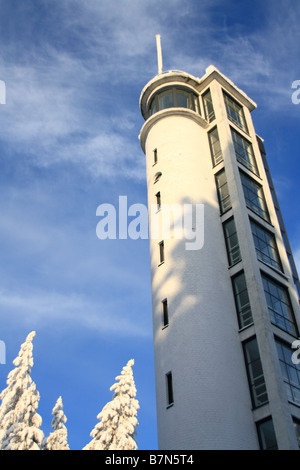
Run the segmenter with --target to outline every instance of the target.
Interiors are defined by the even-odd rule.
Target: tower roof
[[[154,90],[170,84],[184,85],[189,86],[200,93],[203,90],[208,86],[211,81],[215,79],[238,100],[248,107],[250,111],[253,111],[257,106],[255,102],[244,92],[240,89],[214,66],[210,65],[206,70],[206,74],[199,78],[185,72],[177,70],[166,71],[157,75],[146,84],[141,93],[139,102],[142,115],[146,120],[149,100]]]

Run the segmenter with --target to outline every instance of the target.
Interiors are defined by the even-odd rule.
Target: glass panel
[[[158,98],[159,104],[159,108],[160,110],[172,107],[174,106],[173,94],[173,90],[169,90],[160,94]]]
[[[245,199],[247,207],[250,208],[254,212],[265,220],[270,222],[270,220],[262,189],[260,186],[259,186],[252,180],[242,173],[241,174],[241,178]]]
[[[229,261],[230,266],[240,261],[241,259],[240,251],[238,241],[234,219],[231,219],[231,220],[225,223],[224,224],[224,228],[225,238],[227,250]]]
[[[263,450],[276,450],[278,449],[276,437],[272,419],[267,419],[269,420],[259,423],[257,427],[258,429],[258,433],[260,438],[261,448]]]
[[[269,311],[271,322],[280,328],[296,336],[297,334],[296,326],[294,322],[294,317],[287,290],[284,286],[281,286],[268,278],[262,276],[263,283],[266,296],[266,299]]]
[[[210,91],[208,90],[203,96],[203,102],[205,113],[205,117],[208,122],[212,122],[215,118],[215,115],[212,100]]]
[[[253,323],[253,319],[248,295],[245,277],[244,273],[241,273],[233,278],[233,284],[235,297],[240,329],[241,328],[245,327]]]
[[[277,248],[274,235],[253,222],[251,222],[251,227],[254,241],[257,255],[258,259],[282,271],[282,268]]]
[[[189,94],[183,91],[179,90],[176,91],[177,102],[178,103],[176,103],[178,107],[191,108],[191,103],[189,99]]]
[[[258,406],[263,404],[268,401],[268,397],[265,384],[264,377],[261,364],[256,338],[255,338],[245,343],[244,347],[246,358],[246,362],[248,373],[250,385],[250,389],[254,406]]]
[[[236,156],[237,160],[245,166],[251,171],[257,175],[258,175],[258,170],[256,164],[256,162],[251,143],[249,142],[232,129],[231,130],[232,135]]]
[[[216,176],[216,180],[218,192],[219,201],[220,205],[221,213],[223,213],[229,209],[231,208],[231,202],[229,194],[225,171],[223,171],[217,175]]]
[[[216,128],[208,134],[209,138],[210,145],[212,158],[214,166],[223,161],[223,157],[217,128]]]
[[[244,112],[242,106],[238,104],[235,100],[231,99],[227,94],[224,94],[225,103],[227,112],[227,115],[230,120],[239,127],[246,132],[248,132],[244,115]]]

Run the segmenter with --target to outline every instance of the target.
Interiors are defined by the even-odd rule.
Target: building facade
[[[300,325],[299,302],[299,280],[268,167],[263,141],[255,132],[250,114],[257,105],[212,65],[201,79],[180,71],[161,72],[145,86],[140,96],[140,108],[145,121],[139,137],[146,159],[149,214],[154,346],[158,431],[159,449],[298,449],[300,434],[300,366],[293,358],[292,343],[298,338]],[[169,208],[192,207],[190,235],[202,233],[205,239],[200,247],[188,249],[186,237],[179,237],[175,229],[177,214]],[[170,224],[170,232],[152,230],[161,226],[167,211]],[[204,217],[197,217],[197,207],[203,207]]]

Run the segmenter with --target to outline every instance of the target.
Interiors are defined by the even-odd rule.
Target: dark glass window
[[[295,322],[292,308],[287,288],[266,276],[262,275],[262,279],[267,303],[270,316],[271,322],[280,328],[297,337],[297,330]]]
[[[242,272],[234,276],[232,280],[236,306],[238,316],[239,326],[241,328],[247,327],[253,323],[252,313],[251,310],[247,288],[245,276],[244,272]]]
[[[156,192],[155,198],[156,196],[156,201],[157,209],[158,211],[161,207],[161,194],[159,191],[157,194]]]
[[[265,420],[257,423],[257,429],[260,445],[261,450],[278,450],[278,447],[275,432],[273,423],[272,418],[269,418]]]
[[[283,379],[285,386],[287,394],[289,400],[300,405],[300,364],[294,364],[292,361],[292,355],[294,351],[288,344],[284,343],[279,340],[276,340],[276,345],[280,363]]]
[[[202,96],[205,114],[205,117],[208,122],[212,122],[215,118],[214,108],[213,105],[210,90],[209,90]]]
[[[162,301],[162,319],[163,327],[167,326],[169,323],[168,306],[168,304],[167,299],[166,299]]]
[[[266,230],[255,222],[251,221],[251,228],[253,236],[255,246],[258,259],[278,269],[278,270],[282,270],[282,267],[276,243],[274,234]]]
[[[244,195],[247,207],[265,220],[270,222],[269,214],[267,208],[262,188],[253,180],[241,172],[241,180],[243,188]]]
[[[222,214],[231,208],[231,202],[228,188],[226,176],[225,171],[222,171],[215,176],[219,202],[221,213]]]
[[[259,175],[253,150],[252,144],[238,133],[232,129],[231,130],[232,135],[236,156],[238,162],[239,162],[251,171],[257,175]]]
[[[160,264],[164,262],[165,258],[164,251],[164,241],[161,241],[159,244],[159,260]]]
[[[296,435],[298,443],[298,446],[300,450],[300,421],[295,418],[293,418],[293,421]]]
[[[199,103],[199,99],[197,95],[190,90],[184,90],[183,88],[175,87],[170,87],[160,91],[155,94],[151,101],[150,108],[150,114],[152,115],[157,112],[167,108],[178,107],[190,109],[200,114]]]
[[[235,223],[233,218],[224,223],[223,226],[224,232],[229,264],[231,267],[234,263],[235,264],[241,260],[241,256],[236,229]]]
[[[226,108],[228,119],[230,120],[240,128],[244,131],[248,133],[248,129],[247,127],[243,109],[243,107],[232,98],[224,92],[224,97]]]
[[[223,157],[217,128],[214,129],[208,133],[209,140],[211,153],[213,164],[213,166],[215,166],[222,161],[223,161]]]
[[[173,404],[174,403],[173,384],[172,376],[172,372],[170,372],[166,374],[167,395],[167,405],[169,406]]]
[[[265,381],[260,358],[257,341],[256,338],[254,338],[244,343],[244,348],[246,364],[253,406],[257,407],[264,404],[268,402],[268,397],[266,389]]]

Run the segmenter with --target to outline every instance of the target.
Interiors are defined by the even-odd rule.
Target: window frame
[[[238,320],[240,330],[246,328],[254,324],[252,313],[245,274],[243,270],[231,277],[234,298]],[[242,290],[238,291],[237,280],[243,276],[243,281],[245,286]],[[248,302],[243,305],[240,299],[241,294],[247,296]],[[245,321],[244,319],[244,315],[248,315]],[[251,322],[247,323],[247,318],[249,318]]]
[[[250,222],[251,230],[253,237],[255,248],[258,260],[282,272],[283,270],[281,261],[274,233],[268,230],[260,224],[259,224],[250,217]],[[263,242],[267,247],[268,255],[263,251],[262,246]],[[269,240],[261,238],[261,233],[265,237],[269,237]]]
[[[230,95],[226,92],[223,89],[223,93],[226,110],[227,116],[229,120],[233,123],[240,129],[246,133],[249,134],[246,118],[245,119],[244,107]],[[229,109],[240,118],[241,119],[235,119],[229,111]]]
[[[200,105],[199,100],[199,96],[190,88],[178,85],[178,86],[170,85],[157,90],[151,98],[149,105],[149,111],[151,116],[158,112],[166,109],[177,108],[182,108],[191,110],[201,115]],[[183,92],[187,95],[187,106],[183,106],[178,104],[178,95]],[[161,100],[165,94],[165,96],[171,95],[171,99],[172,105],[168,106],[161,106]]]
[[[231,267],[238,263],[242,260],[241,254],[236,226],[235,222],[234,217],[231,217],[222,223],[224,235],[229,267]],[[229,224],[233,224],[234,226],[235,232],[231,233],[229,236],[227,233],[226,228]],[[232,247],[230,244],[230,240],[235,236],[236,238],[237,244]],[[234,249],[238,248],[238,259],[233,259],[234,253]]]
[[[210,148],[211,155],[213,166],[214,167],[215,167],[224,160],[220,141],[217,126],[216,126],[208,132],[208,137]],[[217,141],[218,142],[220,149],[215,154],[214,147]],[[213,143],[211,138],[216,131],[217,135],[217,139]]]
[[[161,301],[162,317],[162,327],[165,328],[169,326],[169,313],[168,302],[167,298],[166,298]]]
[[[231,200],[229,190],[226,174],[224,167],[222,170],[215,174],[215,179],[219,204],[220,210],[221,216],[232,208]],[[226,186],[227,188],[227,194],[224,199],[221,197],[222,193],[221,188],[223,188]],[[225,181],[226,182],[221,185],[219,185],[219,179],[222,175],[225,177]],[[226,202],[226,206],[224,209],[224,201],[228,201]],[[227,202],[229,202],[229,207],[227,207]]]
[[[169,371],[169,372],[165,374],[166,382],[166,390],[167,408],[168,408],[174,405],[174,395],[173,378],[172,371]]]
[[[278,357],[282,374],[282,378],[287,392],[287,400],[299,406],[300,406],[300,364],[294,364],[291,359],[294,351],[292,349],[289,344],[282,340],[281,338],[275,337],[276,349],[277,349]],[[293,384],[293,378],[297,377],[297,384],[294,382]],[[295,390],[297,390],[298,398],[299,399],[295,398],[296,394]],[[292,375],[291,369],[294,371]]]
[[[165,249],[164,242],[163,240],[158,243],[159,247],[159,265],[163,264],[165,261]]]
[[[298,337],[298,329],[289,293],[288,287],[280,283],[263,272],[261,272],[261,276],[271,323],[280,329],[295,337]],[[281,314],[275,310],[280,305]]]
[[[278,450],[278,447],[276,435],[272,418],[271,416],[270,416],[266,418],[257,422],[256,421],[256,426],[257,432],[260,448],[262,450]],[[262,431],[262,426],[267,423],[271,423],[272,428],[271,430],[274,435],[275,440],[274,444],[276,444],[270,448],[271,447],[266,447],[264,444],[264,437],[261,431]]]
[[[252,178],[244,172],[240,170],[240,176],[244,197],[246,204],[247,208],[257,215],[262,219],[269,223],[271,223],[268,207],[266,201],[264,194],[263,187],[260,185]],[[251,194],[255,196],[255,199],[250,198]],[[253,191],[253,188],[256,188],[256,192]],[[256,201],[260,201],[258,205]],[[252,202],[255,201],[255,204]]]
[[[205,118],[207,122],[208,121],[210,124],[214,119],[215,121],[215,113],[214,109],[213,102],[211,95],[210,89],[207,89],[202,95],[202,100]],[[212,109],[209,112],[209,107],[206,103],[210,103]],[[206,98],[208,97],[209,99]]]
[[[246,368],[249,386],[250,393],[253,407],[255,409],[265,405],[269,402],[267,390],[263,371],[260,356],[257,340],[255,336],[243,342],[243,348]],[[254,342],[257,350],[257,357],[253,360],[249,360],[250,352],[246,349],[249,344]],[[265,401],[260,402],[258,397],[266,395]],[[254,376],[254,370],[256,369],[261,372],[258,376]],[[264,389],[260,394],[257,394],[256,390],[260,387]],[[258,384],[254,383],[258,381]]]
[[[259,177],[259,173],[258,169],[255,155],[252,143],[238,132],[230,126],[231,134],[235,152],[237,162],[244,166],[246,168],[257,176]],[[242,145],[240,143],[237,139],[241,139]],[[247,155],[248,158],[245,158],[244,155]],[[242,149],[242,151],[239,150]]]

